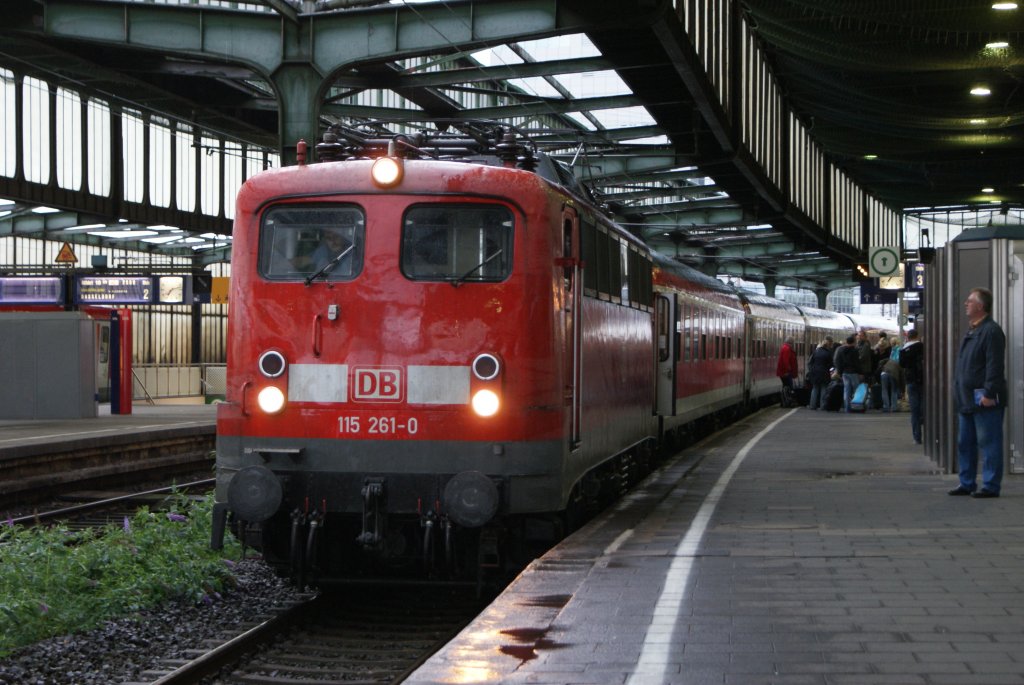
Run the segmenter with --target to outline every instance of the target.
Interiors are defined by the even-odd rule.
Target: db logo
[[[403,399],[402,386],[402,372],[401,367],[355,367],[352,372],[353,378],[353,401],[399,402]]]

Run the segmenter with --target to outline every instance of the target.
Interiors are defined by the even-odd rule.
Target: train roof
[[[672,285],[683,288],[689,285],[695,290],[721,303],[742,310],[742,303],[736,289],[732,286],[687,265],[674,260],[658,252],[651,251],[652,259],[656,267],[656,273],[654,279],[656,284]]]
[[[750,314],[754,316],[775,318],[786,322],[803,324],[804,318],[799,308],[792,304],[763,295],[740,289],[739,295]]]
[[[853,332],[854,325],[851,319],[846,315],[841,313],[809,307],[798,307],[810,325],[832,328],[845,328]]]
[[[898,322],[891,318],[874,315],[858,314],[850,314],[848,315],[853,322],[857,330],[863,329],[875,333],[883,331],[888,334],[899,333],[901,328]]]

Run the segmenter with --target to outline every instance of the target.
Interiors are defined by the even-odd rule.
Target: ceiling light
[[[983,193],[994,193],[995,189],[991,187],[985,187],[981,189]]]
[[[972,95],[981,96],[986,96],[991,95],[991,91],[988,87],[982,86],[977,86],[972,88],[970,92]]]
[[[992,4],[992,9],[997,10],[1014,10],[1018,8],[1017,2],[997,2]]]
[[[878,158],[878,154],[865,154],[864,157],[865,160],[874,160]]]
[[[1004,49],[1009,47],[1009,43],[1006,41],[995,41],[986,44],[984,48],[991,50]]]
[[[969,123],[975,125],[983,125],[987,123],[987,119],[971,119]]]

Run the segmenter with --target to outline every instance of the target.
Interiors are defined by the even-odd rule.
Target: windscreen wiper
[[[471,275],[478,270],[503,253],[503,249],[499,249],[489,256],[480,263],[469,270],[460,277],[451,281],[451,284],[456,288],[461,284]]]
[[[349,247],[342,251],[314,273],[309,276],[305,279],[305,285],[308,286],[318,277],[324,274],[337,265],[340,261],[343,258],[353,250],[355,246],[354,243],[349,245]]]

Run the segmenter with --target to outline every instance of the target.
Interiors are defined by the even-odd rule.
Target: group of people
[[[906,385],[919,386],[921,379],[921,345],[916,329],[908,330],[906,344],[882,331],[877,343],[872,347],[864,330],[848,337],[838,345],[828,336],[817,346],[808,359],[806,379],[811,389],[810,409],[822,409],[826,407],[828,385],[834,380],[843,383],[843,410],[848,412],[855,392],[860,383],[879,386],[882,412],[892,412],[898,410],[898,403]],[[913,404],[912,392],[916,388],[907,389],[906,398]],[[903,358],[903,351],[908,347],[912,348],[909,358]]]
[[[959,345],[953,380],[954,405],[958,416],[957,448],[959,484],[947,494],[977,498],[995,498],[1000,496],[1003,473],[1003,422],[1007,388],[1005,373],[1005,333],[992,317],[993,294],[987,288],[973,288],[964,303],[968,327]],[[924,348],[916,329],[909,329],[903,344],[897,339],[891,342],[883,332],[874,348],[869,346],[865,331],[847,337],[844,343],[838,345],[828,336],[817,346],[807,361],[806,380],[811,389],[809,409],[825,409],[829,384],[837,375],[843,382],[843,409],[848,412],[857,385],[877,376],[882,390],[883,410],[894,411],[902,384],[909,404],[913,440],[922,444],[924,361]],[[787,338],[779,358],[777,374],[790,388],[797,376],[797,362],[792,338]],[[979,451],[981,458],[981,488],[978,483]]]
[[[916,443],[921,444],[923,364],[923,346],[915,328],[906,332],[906,341],[902,344],[898,337],[881,332],[877,343],[872,347],[864,330],[837,343],[828,335],[813,350],[806,363],[806,382],[810,389],[809,409],[827,409],[829,386],[834,381],[842,384],[842,410],[850,413],[857,387],[863,383],[880,385],[882,412],[896,412],[901,394],[905,396],[910,406],[912,434]],[[783,384],[791,388],[793,381],[797,376],[797,361],[791,336],[783,344],[779,359],[777,372]]]

